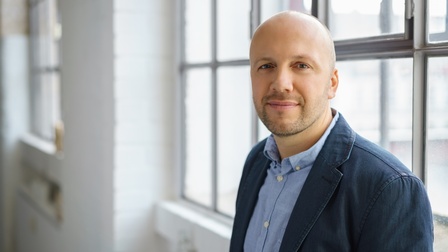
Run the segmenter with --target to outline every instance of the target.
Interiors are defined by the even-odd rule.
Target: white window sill
[[[54,144],[52,142],[44,140],[30,133],[23,135],[21,141],[28,146],[32,147],[37,150],[48,155],[53,155],[56,153],[56,149]]]
[[[19,182],[19,186],[18,190],[19,194],[32,204],[32,206],[53,222],[57,223],[62,220],[62,206],[61,208],[62,193],[60,187],[62,153],[58,153],[54,144],[44,140],[31,134],[26,134],[21,138],[20,147],[20,155],[22,170],[22,175]]]
[[[156,214],[156,232],[162,236],[175,246],[176,251],[185,251],[206,252],[210,251],[219,252],[228,252],[232,228],[232,220],[225,219],[217,214],[209,213],[202,209],[196,209],[196,207],[179,202],[164,201],[157,205]]]
[[[20,156],[22,163],[25,167],[41,174],[45,174],[46,178],[52,181],[56,182],[60,182],[60,177],[61,161],[63,158],[63,152],[57,152],[54,143],[44,140],[31,134],[25,134],[21,139],[20,152]]]

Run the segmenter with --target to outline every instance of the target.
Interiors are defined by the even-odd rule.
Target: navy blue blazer
[[[296,201],[281,243],[280,251],[306,251],[315,252],[324,251],[335,252],[350,251],[369,252],[404,251],[409,252],[413,251],[420,252],[433,251],[433,229],[432,212],[425,188],[421,180],[414,175],[394,156],[380,147],[356,134],[347,123],[341,115],[328,137],[312,168],[300,194]],[[231,252],[243,251],[243,247],[247,228],[256,204],[260,188],[264,182],[269,163],[263,152],[266,139],[255,146],[247,157],[239,186],[230,248]]]

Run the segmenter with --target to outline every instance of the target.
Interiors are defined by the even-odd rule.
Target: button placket
[[[266,229],[267,228],[269,227],[269,221],[265,221],[263,225]]]

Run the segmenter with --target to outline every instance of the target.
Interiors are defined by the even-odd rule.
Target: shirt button
[[[264,227],[267,228],[268,228],[269,224],[269,222],[267,221],[264,222]]]
[[[283,176],[282,175],[278,175],[277,177],[277,181],[280,182],[283,180]]]
[[[295,169],[297,171],[298,171],[302,168],[300,166],[296,166]]]

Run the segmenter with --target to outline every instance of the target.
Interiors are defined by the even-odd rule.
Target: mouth
[[[267,106],[273,109],[281,111],[292,109],[297,107],[298,105],[299,107],[299,103],[295,101],[275,100],[268,100],[266,104]]]

